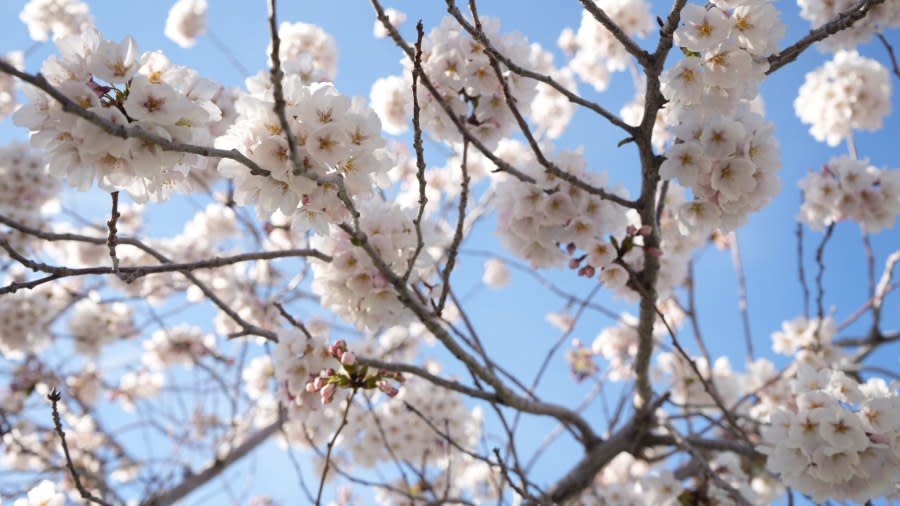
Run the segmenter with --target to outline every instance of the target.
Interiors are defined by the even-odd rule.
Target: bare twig
[[[57,434],[60,438],[66,462],[66,466],[70,472],[76,488],[82,498],[89,502],[106,506],[111,506],[109,503],[98,497],[97,497],[87,490],[74,466],[66,439],[66,435],[62,427],[61,418],[58,408],[58,404],[61,399],[61,395],[58,390],[53,389],[48,393],[47,397],[51,404],[54,428]]]
[[[734,230],[729,235],[729,242],[732,255],[732,260],[737,275],[739,303],[738,304],[742,319],[742,325],[748,362],[753,362],[754,353],[747,298],[747,292],[745,276],[740,251],[737,234]]]
[[[407,268],[402,277],[404,283],[407,283],[424,246],[421,224],[426,206],[428,202],[426,191],[427,183],[425,177],[425,171],[427,167],[424,154],[423,139],[420,116],[421,110],[418,98],[418,83],[422,70],[421,66],[422,42],[424,35],[424,28],[421,21],[416,24],[417,38],[415,45],[415,55],[413,60],[412,83],[413,116],[412,120],[414,133],[413,144],[416,157],[416,176],[419,189],[418,210],[413,222],[416,234],[416,247],[408,262]]]
[[[801,287],[803,299],[803,313],[805,318],[809,319],[809,311],[810,297],[809,288],[806,281],[803,252],[803,226],[799,221],[796,225],[795,233],[797,240],[797,263],[798,279]]]
[[[325,460],[320,480],[315,505],[319,506],[321,502],[324,486],[331,463],[331,458],[332,452],[338,437],[348,422],[348,416],[350,408],[353,403],[353,399],[358,389],[354,388],[346,400],[346,405],[343,411],[340,424],[328,442],[325,456]]]
[[[120,216],[118,209],[119,194],[118,190],[111,193],[111,213],[110,218],[107,222],[108,232],[107,244],[110,258],[112,262],[114,274],[119,275],[119,260],[116,253],[116,247],[118,243],[117,232],[117,223]]]
[[[816,303],[817,311],[817,316],[819,323],[816,329],[816,333],[818,333],[818,327],[825,316],[824,303],[824,291],[823,280],[825,268],[824,257],[825,248],[834,231],[835,223],[831,223],[826,229],[825,233],[822,240],[817,248],[815,258],[818,268],[815,280],[817,289]]]
[[[450,289],[450,277],[454,268],[459,249],[463,239],[470,180],[467,166],[468,162],[468,142],[464,140],[463,144],[462,157],[460,166],[461,172],[460,193],[458,207],[458,212],[456,228],[450,245],[447,251],[447,258],[445,266],[441,273],[442,283],[439,299],[435,308],[435,313],[441,317]]]
[[[882,33],[876,33],[876,37],[881,41],[888,53],[892,66],[893,73],[900,79],[900,66],[898,66],[898,63],[893,46],[889,43]]]

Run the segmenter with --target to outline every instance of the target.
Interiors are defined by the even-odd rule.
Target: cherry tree
[[[373,39],[390,47],[399,63],[368,84],[368,98],[340,91],[338,41],[322,26],[279,15],[279,1],[270,0],[254,22],[269,44],[249,73],[237,55],[238,38],[218,38],[207,0],[176,0],[158,30],[185,51],[208,39],[243,79],[203,74],[130,35],[116,41],[82,0],[27,0],[19,16],[34,44],[0,57],[0,115],[16,129],[0,152],[0,435],[0,500],[16,506],[70,504],[535,504],[622,505],[856,503],[900,500],[900,381],[894,269],[899,259],[900,169],[883,149],[868,154],[854,133],[890,144],[891,91],[900,75],[890,31],[900,25],[900,0],[800,0],[792,7],[761,0],[714,0],[710,3],[580,0],[578,16],[545,47],[500,23],[511,4],[446,1],[442,20],[415,23],[423,7],[372,0],[366,14]],[[737,231],[772,209],[772,201],[799,188],[800,203],[770,222],[796,239],[769,243],[765,262],[744,262]],[[781,147],[803,136],[767,120],[767,109],[790,109],[828,155],[789,171]],[[764,104],[760,88],[802,57],[815,64],[799,86]],[[773,299],[798,311],[759,336],[749,300]],[[732,264],[729,293],[704,285],[702,257],[723,256]],[[776,262],[797,269],[768,293],[747,293],[753,277]],[[862,262],[827,261],[844,229],[861,239]],[[864,272],[864,296],[847,301],[844,281],[829,285],[825,272]],[[705,339],[700,307],[715,313],[727,335]],[[579,147],[567,141],[580,127],[613,134]],[[630,75],[634,98],[620,105],[608,95]],[[789,13],[805,23],[798,36],[782,18]],[[547,328],[531,324],[536,309]]]

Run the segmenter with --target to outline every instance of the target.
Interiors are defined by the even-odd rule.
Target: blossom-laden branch
[[[501,171],[509,174],[523,182],[535,183],[534,178],[522,172],[498,156],[476,135],[466,126],[464,119],[459,117],[442,97],[438,89],[424,71],[419,76],[420,81],[426,88],[463,138],[476,148]],[[589,193],[630,208],[634,208],[634,203],[609,193],[588,183],[574,175],[561,171],[554,175]],[[405,41],[397,30],[390,22],[379,0],[371,0],[379,20],[384,26],[396,44],[407,56],[412,62],[415,58],[415,50]]]
[[[765,74],[771,74],[797,58],[803,52],[815,43],[823,40],[832,35],[851,27],[866,16],[872,8],[885,2],[885,0],[861,0],[824,25],[812,30],[805,36],[781,51],[768,57],[769,67]]]
[[[32,74],[19,70],[4,60],[0,58],[0,72],[14,76],[43,91],[59,103],[64,111],[75,115],[86,120],[111,135],[123,139],[137,138],[157,146],[166,151],[195,154],[207,157],[231,159],[247,167],[252,175],[267,176],[272,173],[260,166],[237,150],[226,150],[171,141],[162,136],[147,131],[136,125],[122,125],[114,123],[82,107],[66,96],[39,74]]]

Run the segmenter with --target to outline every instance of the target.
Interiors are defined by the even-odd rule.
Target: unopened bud
[[[637,232],[637,228],[632,225],[628,225],[626,228],[626,232],[628,236],[634,236]]]
[[[377,385],[379,389],[391,398],[395,397],[399,393],[398,389],[386,381],[380,381]]]
[[[347,366],[353,366],[356,362],[356,357],[354,353],[349,351],[346,351],[341,355],[340,360],[341,364]]]
[[[328,384],[321,390],[321,394],[322,404],[326,405],[332,402],[337,386],[334,384]]]

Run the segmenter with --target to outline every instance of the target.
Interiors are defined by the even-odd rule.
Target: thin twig
[[[732,260],[737,275],[739,303],[738,304],[742,319],[742,324],[748,363],[753,361],[754,353],[749,314],[746,281],[740,251],[737,234],[734,230],[729,235],[729,242],[732,255]]]
[[[900,79],[900,66],[898,66],[898,63],[893,46],[889,43],[882,33],[876,33],[876,35],[884,46],[888,53],[890,60],[892,64],[893,73]]]
[[[66,438],[66,435],[62,427],[61,419],[58,407],[58,402],[62,399],[59,390],[53,389],[47,395],[48,400],[51,402],[52,416],[55,431],[60,438],[66,462],[66,466],[70,472],[76,488],[82,498],[89,502],[106,506],[112,506],[102,499],[95,496],[85,488],[77,471],[72,460]]]
[[[422,72],[421,61],[424,30],[421,20],[416,24],[417,36],[415,47],[415,56],[413,62],[412,81],[413,119],[412,117],[414,135],[413,144],[416,157],[416,176],[419,190],[418,209],[417,214],[413,222],[416,234],[416,247],[408,262],[407,268],[402,277],[404,283],[407,283],[424,246],[421,224],[428,201],[426,193],[427,183],[425,177],[425,172],[427,167],[424,154],[423,139],[420,116],[421,110],[418,98],[418,81]]]
[[[353,388],[350,395],[346,400],[346,405],[343,411],[341,422],[339,426],[327,444],[327,447],[324,464],[316,498],[316,506],[320,506],[325,483],[331,462],[331,455],[337,439],[344,428],[348,423],[348,415],[354,397],[358,389]]]
[[[803,314],[808,320],[809,316],[810,294],[806,279],[803,254],[803,226],[799,221],[796,225],[795,233],[797,244],[797,266],[798,278],[801,288],[803,299]]]
[[[110,218],[107,222],[108,232],[107,244],[109,253],[113,267],[113,273],[118,276],[119,274],[119,260],[116,253],[116,247],[118,243],[117,232],[117,223],[120,216],[118,209],[119,194],[118,190],[111,193],[111,213]]]

